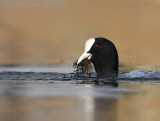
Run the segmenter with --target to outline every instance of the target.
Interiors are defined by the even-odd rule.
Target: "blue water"
[[[74,77],[73,68],[67,67],[0,67],[0,80],[22,80],[20,81],[27,80],[43,80],[43,81],[47,80],[54,81],[58,80],[59,81],[80,80],[88,80],[92,81],[96,79],[96,73],[93,72],[91,73],[86,74],[81,77],[78,78]],[[119,73],[118,78],[117,76],[116,80],[160,80],[160,71],[154,71],[136,70],[132,70],[134,71],[127,72],[123,72]],[[102,78],[101,80],[103,80]]]
[[[86,74],[82,77],[74,77],[73,68],[63,67],[0,67],[0,119],[4,121],[32,121],[30,120],[39,121],[52,121],[53,119],[56,121],[100,121],[107,121],[105,120],[114,121],[127,121],[130,119],[135,119],[135,116],[139,115],[139,117],[136,117],[138,121],[145,120],[146,118],[146,114],[150,116],[150,120],[158,119],[157,121],[160,119],[159,114],[159,109],[160,103],[156,103],[160,101],[159,97],[160,85],[160,71],[155,71],[135,70],[128,72],[121,72],[116,79],[96,79],[96,73],[92,73]],[[127,120],[123,120],[123,117],[127,119]],[[150,113],[147,113],[149,109]]]
[[[152,79],[155,80],[153,79],[158,80],[160,79],[160,71],[152,71],[138,70],[133,70],[135,71],[128,72],[124,72],[119,74],[118,78],[125,79]]]

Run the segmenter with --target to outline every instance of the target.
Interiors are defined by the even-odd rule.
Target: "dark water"
[[[58,72],[54,73],[56,69],[51,70],[47,68],[32,68],[29,72],[29,68],[1,68],[0,79],[0,120],[5,121],[65,121],[121,121],[159,121],[160,117],[159,112],[160,114],[160,84],[159,71],[148,71],[138,70],[120,74],[117,80],[110,80],[100,79],[95,83],[96,78],[94,73],[85,77],[81,78],[74,78],[73,73],[68,73],[72,71],[66,68],[58,70],[69,72],[67,73]]]

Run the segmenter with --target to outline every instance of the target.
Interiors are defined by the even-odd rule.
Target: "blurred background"
[[[142,81],[134,80],[127,80],[115,82],[117,85],[105,85],[100,82],[98,86],[92,82],[83,83],[83,77],[81,82],[77,82],[78,80],[68,80],[67,75],[66,82],[62,73],[69,73],[68,68],[72,67],[72,63],[81,55],[84,50],[84,44],[89,38],[100,37],[104,37],[110,40],[116,45],[119,55],[120,67],[128,68],[125,71],[138,69],[151,70],[160,70],[160,0],[0,0],[0,120],[5,121],[78,121],[104,121],[108,120],[113,121],[160,121],[160,86],[159,81],[153,80]],[[147,77],[147,74],[155,74],[159,76],[159,71],[155,72],[136,71],[127,75],[134,77]],[[11,72],[3,69],[9,66],[22,66],[20,73],[11,67]],[[39,66],[51,67],[49,71],[45,68]],[[59,75],[55,76],[53,72],[59,72]],[[120,68],[120,71],[124,71],[125,69]],[[33,67],[28,69],[27,66]],[[67,66],[67,69],[62,67]],[[84,82],[87,80],[84,77]],[[57,81],[60,79],[64,81]],[[54,81],[55,78],[59,79]]]
[[[160,43],[160,0],[77,0],[31,0],[0,0],[0,65],[17,64],[27,65],[36,64],[65,64],[72,63],[80,56],[84,49],[85,40],[95,37],[105,37],[114,42],[118,50],[121,64],[130,65],[159,65],[160,57],[159,55],[160,51],[159,47]]]

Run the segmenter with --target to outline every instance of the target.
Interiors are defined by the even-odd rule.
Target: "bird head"
[[[118,74],[118,54],[116,48],[112,42],[104,38],[100,37],[98,38],[90,38],[90,39],[86,41],[85,45],[85,49],[83,53],[79,58],[77,62],[77,65],[81,63],[83,60],[87,59],[91,61],[93,63],[98,76],[99,77],[105,77],[109,78],[116,77]]]

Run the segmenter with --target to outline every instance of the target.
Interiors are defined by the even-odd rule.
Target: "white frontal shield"
[[[85,46],[85,51],[84,52],[80,57],[77,62],[77,65],[82,61],[87,58],[90,59],[91,59],[92,54],[91,53],[87,53],[91,48],[95,41],[95,40],[96,39],[92,38],[88,40],[87,39]]]

